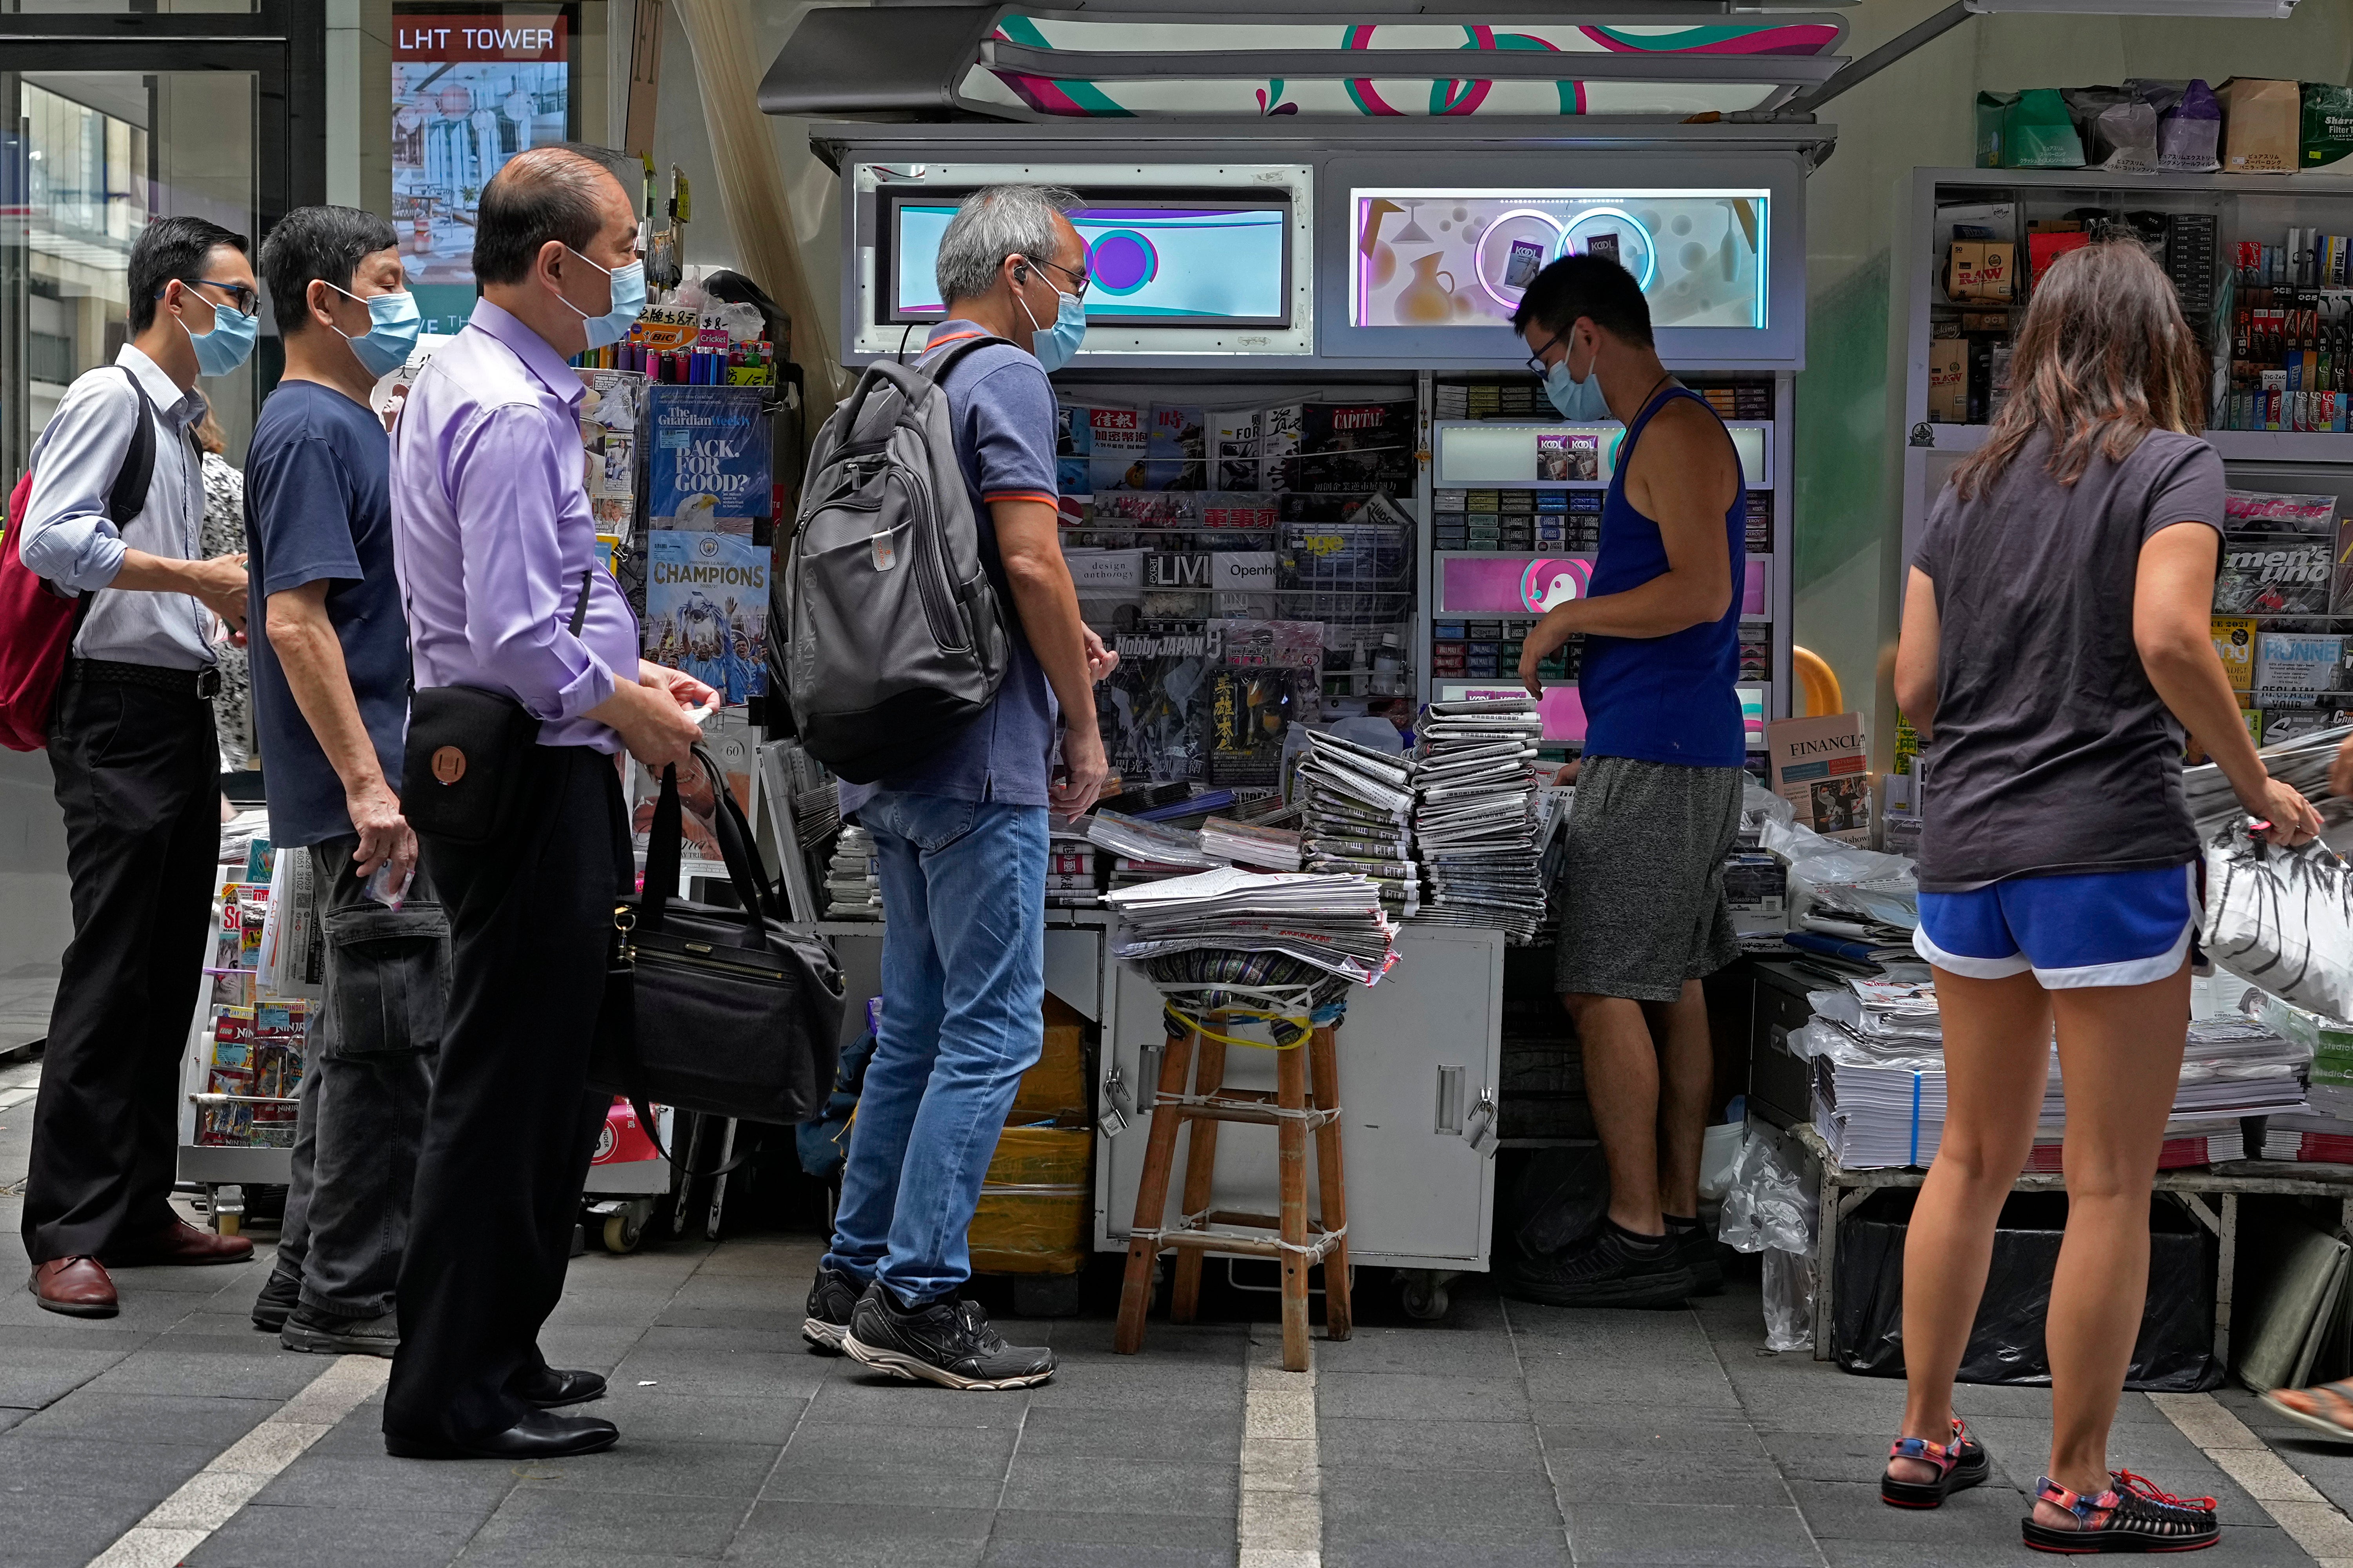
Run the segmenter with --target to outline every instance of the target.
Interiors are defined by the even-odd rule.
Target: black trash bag
[[[1606,1163],[1599,1145],[1504,1151],[1504,1168],[1500,1170],[1494,1226],[1497,1254],[1534,1258],[1555,1254],[1595,1229],[1609,1208],[1609,1186]]]
[[[2047,1386],[2051,1380],[2043,1331],[2068,1205],[2063,1194],[2021,1194],[2009,1198],[1999,1217],[1988,1281],[1957,1381],[1974,1384]],[[2213,1357],[2215,1255],[2212,1238],[2172,1202],[2160,1197],[2151,1203],[2150,1287],[2125,1388],[2141,1392],[2201,1392],[2220,1386],[2226,1370]],[[1901,1337],[1902,1280],[1906,1227],[1917,1193],[1888,1188],[1871,1196],[1841,1224],[1835,1266],[1837,1284],[1831,1330],[1832,1355],[1844,1371],[1898,1378],[1905,1371]]]

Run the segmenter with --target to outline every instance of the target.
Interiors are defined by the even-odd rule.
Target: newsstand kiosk
[[[851,368],[919,345],[944,310],[932,275],[938,239],[963,195],[997,182],[1039,182],[1075,191],[1092,273],[1085,345],[1060,373],[1064,539],[1087,616],[1124,654],[1103,706],[1105,741],[1123,776],[1261,789],[1277,781],[1283,719],[1410,714],[1418,702],[1519,691],[1518,637],[1548,605],[1583,591],[1620,427],[1564,425],[1544,401],[1508,319],[1534,273],[1567,252],[1611,254],[1643,282],[1663,357],[1725,416],[1751,493],[1742,688],[1755,748],[1767,718],[1788,713],[1791,409],[1805,342],[1805,178],[1832,147],[1829,127],[1686,117],[1767,108],[1836,68],[1837,18],[1783,15],[1706,27],[1451,20],[1395,26],[1188,14],[1050,13],[987,5],[812,11],[762,88],[764,110],[812,117],[811,143],[841,177],[841,360]],[[1351,1258],[1409,1270],[1409,1306],[1442,1313],[1448,1275],[1487,1268],[1497,1146],[1511,1138],[1503,932],[1409,918],[1388,978],[1351,997],[1341,1043]],[[1137,1088],[1157,1082],[1159,995],[1110,958],[1103,911],[1050,908],[1050,987],[1100,1027],[1093,1243],[1124,1247],[1145,1143]],[[1545,681],[1546,742],[1573,753],[1585,732],[1572,654]],[[1216,1206],[1271,1212],[1272,1159],[1223,1159]],[[879,927],[828,924],[839,944]]]

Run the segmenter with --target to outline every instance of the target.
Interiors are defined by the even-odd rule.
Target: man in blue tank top
[[[1721,1287],[1714,1241],[1696,1226],[1697,1180],[1704,1131],[1714,1103],[1711,1045],[1700,980],[1737,956],[1721,870],[1739,827],[1746,731],[1736,688],[1746,503],[1739,459],[1720,419],[1662,364],[1640,285],[1612,259],[1573,255],[1552,263],[1528,287],[1514,319],[1556,410],[1569,422],[1622,422],[1588,596],[1554,606],[1525,639],[1520,675],[1539,694],[1538,662],[1574,637],[1583,638],[1578,683],[1588,726],[1561,885],[1556,984],[1583,1043],[1585,1082],[1611,1178],[1609,1214],[1591,1234],[1553,1256],[1499,1261],[1499,1272],[1514,1292],[1558,1305],[1651,1306]]]

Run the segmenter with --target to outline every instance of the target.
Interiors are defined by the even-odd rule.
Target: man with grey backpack
[[[833,1239],[809,1295],[804,1337],[902,1377],[964,1390],[1029,1387],[1053,1375],[1050,1349],[1006,1346],[977,1305],[955,1299],[971,1270],[965,1238],[984,1176],[1022,1075],[1042,1049],[1043,905],[1049,811],[1073,816],[1091,806],[1108,772],[1091,689],[1116,662],[1083,624],[1058,536],[1054,396],[1046,374],[1068,361],[1083,335],[1086,247],[1064,213],[1076,198],[1038,186],[1004,185],[967,196],[942,238],[935,268],[947,314],[913,365],[878,364],[818,438],[784,579],[790,630],[784,684],[805,744],[842,775],[841,811],[874,836],[886,918],[880,1034],[854,1125]]]

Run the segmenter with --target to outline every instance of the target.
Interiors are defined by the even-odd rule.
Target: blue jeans
[[[881,967],[882,1005],[878,1041],[856,1116],[828,1264],[861,1281],[879,1279],[907,1303],[923,1303],[952,1293],[971,1276],[967,1236],[984,1177],[1023,1075],[1042,1052],[1043,896],[1049,839],[1045,807],[884,791],[860,808],[856,816],[875,839],[886,924]]]

